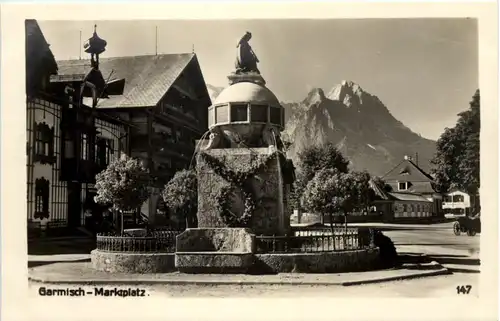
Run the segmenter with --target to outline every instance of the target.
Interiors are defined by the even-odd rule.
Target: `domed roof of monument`
[[[214,105],[235,102],[248,102],[268,104],[270,105],[279,106],[280,102],[270,89],[264,86],[251,82],[240,82],[232,85],[226,88],[218,95],[213,104]]]

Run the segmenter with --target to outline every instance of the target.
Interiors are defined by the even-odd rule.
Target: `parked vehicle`
[[[473,236],[477,234],[475,233],[481,233],[481,228],[480,213],[479,213],[474,216],[467,216],[458,218],[456,222],[454,223],[453,228],[454,234],[458,236],[459,235],[463,232],[463,233],[467,233],[468,236]]]

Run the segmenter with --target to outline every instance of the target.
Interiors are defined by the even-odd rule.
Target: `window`
[[[81,133],[81,159],[84,160],[88,160],[89,154],[89,138],[87,134],[83,133],[82,135]]]
[[[111,161],[113,157],[114,153],[114,142],[112,139],[108,139],[100,137],[98,139],[97,137],[95,148],[96,146],[96,163],[97,163],[99,167],[106,167]]]
[[[251,108],[251,121],[254,122],[262,122],[267,123],[268,119],[268,114],[267,116],[268,110],[268,106],[266,105],[253,105],[252,103]]]
[[[405,204],[403,204],[403,212],[407,212],[407,205]]]
[[[247,108],[248,108],[246,104],[231,104],[230,109],[231,107],[231,122],[246,121],[248,120]]]
[[[68,158],[70,159],[75,157],[74,141],[72,136],[71,136],[70,132],[64,132],[63,136],[64,138],[64,158]]]
[[[43,177],[35,180],[35,211],[34,218],[38,218],[41,219],[49,217],[49,210],[48,206],[49,200],[49,181]]]
[[[398,188],[400,191],[407,190],[409,187],[409,183],[407,182],[399,182],[398,184]]]
[[[464,202],[464,196],[462,195],[453,195],[453,200],[451,201],[456,202]]]
[[[281,125],[281,108],[274,107],[270,107],[270,122],[273,124]]]
[[[39,123],[35,125],[35,129],[34,133],[35,137],[35,161],[41,162],[42,164],[47,163],[52,163],[55,161],[54,157],[54,148],[53,144],[54,136],[54,127],[50,128],[47,124],[43,123]]]
[[[224,105],[220,106],[216,106],[215,109],[215,122],[218,123],[225,123],[229,121],[228,109],[229,109],[228,105]]]
[[[180,142],[182,138],[182,134],[180,130],[176,130],[176,137],[175,135],[176,139],[176,142]]]

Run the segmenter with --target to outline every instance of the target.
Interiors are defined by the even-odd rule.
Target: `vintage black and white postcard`
[[[2,5],[2,232],[2,315],[5,320],[95,320],[99,319],[185,320],[308,319],[397,320],[496,320],[498,251],[498,84],[496,3],[401,4],[361,3],[189,3],[161,4]]]

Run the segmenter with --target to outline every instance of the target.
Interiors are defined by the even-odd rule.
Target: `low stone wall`
[[[199,253],[193,252],[177,252],[175,256],[175,266],[180,272],[189,273],[247,273],[252,266],[254,261],[254,257],[252,253],[240,253],[218,252],[203,252]]]
[[[91,251],[91,259],[92,265],[95,270],[111,273],[164,273],[178,271],[186,273],[248,273],[257,274],[280,273],[338,273],[371,270],[379,267],[380,260],[378,248],[352,251],[304,253],[284,253],[262,254],[221,252],[217,253],[204,252],[200,253],[193,252],[189,253],[135,253],[118,253],[95,250]]]
[[[175,253],[122,253],[93,250],[91,253],[91,259],[92,265],[95,270],[113,273],[163,273],[175,271]]]
[[[254,273],[288,273],[292,272],[301,273],[336,273],[362,271],[374,269],[378,266],[379,260],[379,248],[370,249],[347,251],[338,252],[296,253],[291,254],[287,253],[259,254],[255,254]]]

